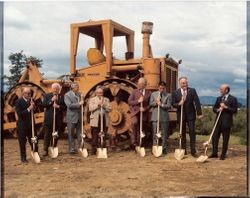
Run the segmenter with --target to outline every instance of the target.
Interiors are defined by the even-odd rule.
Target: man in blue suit
[[[229,94],[230,90],[230,89],[229,85],[225,84],[220,85],[220,90],[221,96],[217,97],[217,99],[212,110],[218,115],[221,110],[221,114],[214,132],[212,141],[213,147],[213,151],[211,155],[208,157],[213,158],[217,158],[218,156],[218,144],[221,133],[223,137],[223,145],[222,152],[220,158],[221,160],[225,160],[226,156],[230,134],[230,130],[233,124],[233,114],[237,113],[238,104],[237,102],[237,98]]]
[[[195,126],[196,114],[197,114],[199,119],[200,119],[204,116],[202,116],[202,111],[199,99],[195,89],[190,87],[188,87],[188,81],[187,77],[181,77],[180,76],[179,81],[180,88],[175,91],[172,95],[172,103],[173,107],[177,108],[177,119],[180,124],[181,109],[181,105],[183,105],[183,109],[182,138],[182,149],[185,149],[185,154],[187,154],[186,145],[186,123],[188,124],[190,140],[191,154],[193,157],[197,157],[195,145],[196,143]]]

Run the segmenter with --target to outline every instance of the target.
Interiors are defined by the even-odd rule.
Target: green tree
[[[29,62],[31,62],[39,67],[42,67],[43,60],[32,56],[27,57],[23,52],[23,50],[19,51],[21,52],[13,53],[11,53],[8,57],[9,60],[11,64],[9,67],[10,68],[9,70],[11,74],[12,75],[8,76],[4,75],[5,84],[8,86],[8,89],[12,87],[16,84],[17,84],[21,76],[24,69],[25,69]]]

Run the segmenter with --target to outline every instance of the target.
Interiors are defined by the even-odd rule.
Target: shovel
[[[40,158],[38,152],[35,152],[35,147],[37,143],[37,137],[35,136],[34,127],[34,114],[32,109],[31,112],[31,116],[32,122],[31,120],[32,126],[32,136],[31,141],[33,145],[33,148],[31,152],[31,155],[35,163],[40,163]]]
[[[103,140],[104,136],[103,123],[103,109],[101,106],[100,119],[101,119],[100,126],[101,124],[100,129],[99,136],[101,140],[101,148],[97,148],[97,158],[105,158],[109,157],[107,155],[107,148],[103,148]]]
[[[162,146],[159,146],[159,138],[161,137],[160,126],[160,105],[158,105],[158,109],[157,120],[157,131],[156,136],[157,140],[157,144],[158,145],[154,146],[153,145],[152,152],[155,157],[160,157],[162,154],[163,149]],[[159,97],[160,99],[160,94]]]
[[[210,143],[216,127],[219,119],[221,115],[221,112],[223,111],[220,111],[217,118],[213,128],[211,134],[209,138],[209,140],[204,143],[203,144],[204,148],[205,146],[205,150],[204,155],[202,155],[195,161],[200,162],[205,162],[208,158],[207,153],[206,155],[208,147]]]
[[[178,160],[182,160],[184,156],[185,152],[185,150],[181,148],[182,129],[183,115],[183,103],[181,106],[181,113],[180,126],[179,141],[179,149],[175,149],[174,157]]]
[[[88,152],[86,148],[84,146],[84,138],[87,136],[84,134],[83,125],[83,105],[81,105],[81,117],[82,115],[81,120],[81,147],[79,149],[80,152],[84,158],[87,158],[88,156]]]
[[[52,147],[51,145],[48,149],[48,153],[51,158],[57,158],[58,156],[58,147],[53,146],[55,145],[55,140],[58,136],[58,132],[56,131],[55,130],[55,124],[56,114],[56,110],[54,106],[53,111],[53,125],[52,140]]]
[[[139,128],[140,132],[140,142],[139,146],[136,147],[136,150],[142,158],[143,157],[146,155],[145,148],[143,147],[141,147],[142,142],[142,138],[146,137],[145,136],[144,132],[143,131],[143,125],[142,127],[143,123],[143,113],[144,112],[140,111],[140,130]],[[143,108],[143,104],[141,101],[140,107]]]

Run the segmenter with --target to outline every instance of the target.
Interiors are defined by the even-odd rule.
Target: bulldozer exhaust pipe
[[[143,40],[142,53],[142,57],[144,58],[148,58],[152,57],[151,47],[150,46],[150,36],[152,33],[153,27],[153,23],[151,22],[146,21],[142,23],[142,28],[141,32],[143,35]]]

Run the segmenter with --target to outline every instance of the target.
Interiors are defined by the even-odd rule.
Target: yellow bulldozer
[[[16,117],[14,109],[15,100],[21,95],[21,88],[28,85],[32,90],[35,103],[41,102],[45,93],[51,92],[51,83],[58,82],[62,87],[62,93],[68,92],[71,82],[79,82],[80,90],[85,96],[84,111],[84,128],[88,137],[91,138],[90,128],[88,122],[88,110],[87,105],[90,98],[94,96],[96,87],[100,85],[104,87],[104,95],[110,99],[113,110],[109,113],[110,119],[109,130],[109,134],[114,137],[126,133],[130,134],[130,112],[127,100],[131,92],[136,86],[137,80],[143,75],[148,81],[148,88],[152,91],[157,89],[159,81],[165,81],[167,84],[167,92],[173,92],[177,87],[178,71],[178,67],[181,61],[176,61],[167,55],[157,58],[153,56],[152,50],[150,44],[150,36],[154,27],[152,22],[143,22],[141,31],[142,35],[142,54],[141,58],[134,58],[134,31],[112,20],[100,20],[98,21],[90,21],[79,23],[74,23],[70,25],[70,74],[65,75],[53,80],[44,79],[42,75],[35,64],[31,62],[24,71],[18,83],[8,91],[4,98],[4,135],[9,134],[7,135],[16,136]],[[80,36],[88,40],[92,41],[93,47],[84,50],[87,52],[86,57],[89,65],[76,65],[77,61],[77,55],[79,40]],[[123,38],[126,47],[123,59],[116,59],[113,54],[113,46],[114,38]],[[35,121],[37,126],[41,131],[43,124],[44,108],[37,108],[35,112]],[[171,122],[176,122],[176,116],[174,109],[169,112]]]

